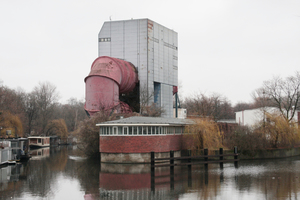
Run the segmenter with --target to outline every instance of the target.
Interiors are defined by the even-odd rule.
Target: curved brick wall
[[[148,153],[152,151],[155,152],[167,152],[172,150],[177,151],[182,149],[182,141],[183,135],[151,135],[149,136],[100,136],[99,142],[99,148],[100,152],[107,153]]]

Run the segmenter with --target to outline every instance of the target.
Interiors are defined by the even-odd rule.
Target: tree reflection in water
[[[99,163],[99,159],[87,159],[80,155],[77,151],[75,147],[67,146],[60,147],[50,148],[49,156],[42,156],[39,158],[32,159],[25,163],[18,165],[4,167],[0,168],[0,199],[59,199],[62,194],[67,198],[73,195],[71,199],[167,199],[295,199],[299,198],[300,192],[300,157],[272,160],[241,161],[237,170],[232,163],[226,163],[221,170],[218,164],[209,164],[207,172],[203,166],[192,166],[192,170],[190,174],[186,166],[174,168],[174,182],[170,184],[169,168],[156,168],[155,175],[160,177],[155,178],[155,187],[151,191],[151,179],[150,166],[147,164],[133,165],[111,164]],[[62,184],[69,184],[66,187]]]

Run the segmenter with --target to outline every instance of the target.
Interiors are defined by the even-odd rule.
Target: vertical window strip
[[[113,135],[116,135],[118,131],[117,127],[113,127],[112,131],[113,129]]]
[[[142,127],[143,131],[143,135],[147,135],[147,127],[145,126],[146,127]]]

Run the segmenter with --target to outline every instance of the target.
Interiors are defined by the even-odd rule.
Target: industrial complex
[[[164,109],[160,117],[145,117],[139,116],[102,123],[97,124],[99,127],[99,149],[101,157],[101,162],[124,163],[145,163],[150,161],[150,151],[155,152],[158,157],[163,156],[172,149],[178,155],[184,146],[183,139],[184,126],[189,122],[184,119],[177,119],[178,109],[178,36],[176,32],[148,19],[131,19],[133,20],[113,21],[104,22],[98,36],[98,56],[92,64],[90,74],[85,78],[86,90],[86,98],[85,109],[90,116],[102,109],[117,113],[122,113],[135,112],[143,114],[143,106],[154,106]]]
[[[163,108],[164,111],[162,117],[173,118],[173,99],[177,98],[178,86],[178,34],[174,31],[148,19],[131,19],[133,20],[113,21],[108,21],[103,24],[98,36],[98,58],[93,62],[90,74],[85,78],[86,88],[86,100],[85,109],[91,115],[103,107],[114,108],[116,112],[127,112],[132,109],[135,112],[140,112],[141,105],[147,104],[147,106],[153,105]]]

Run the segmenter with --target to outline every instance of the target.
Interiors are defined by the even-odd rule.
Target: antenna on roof
[[[111,16],[109,16],[110,22],[111,20]]]

